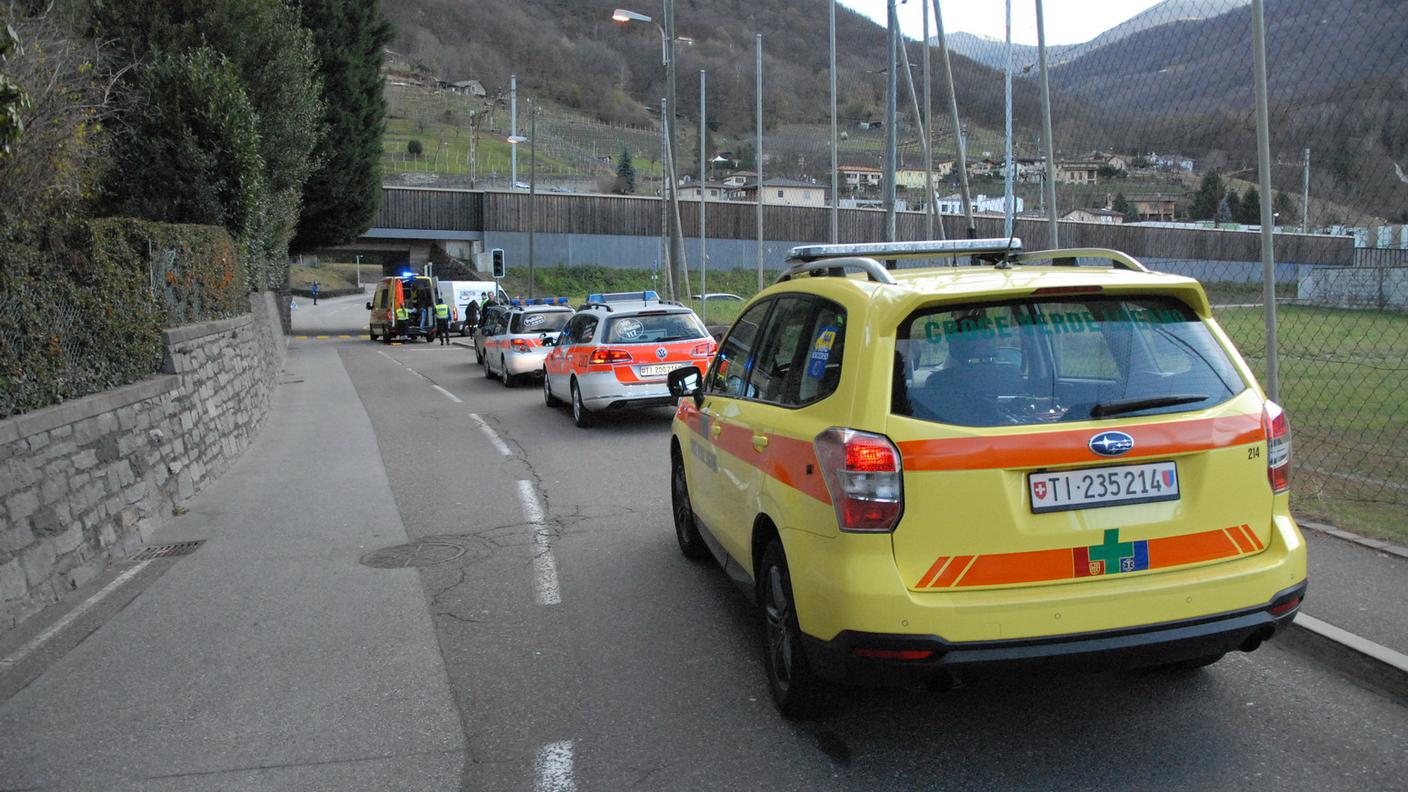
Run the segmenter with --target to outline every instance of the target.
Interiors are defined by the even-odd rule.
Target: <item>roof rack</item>
[[[1143,273],[1151,272],[1142,263],[1127,254],[1117,250],[1106,248],[1070,248],[1033,251],[1019,254],[1012,259],[1016,263],[1023,263],[1031,261],[1050,260],[1054,266],[1080,266],[1076,261],[1080,258],[1098,258],[1110,260],[1114,268]]]
[[[805,263],[829,259],[861,257],[877,259],[896,259],[977,256],[996,258],[1018,253],[1023,249],[1021,239],[1013,237],[961,240],[938,240],[898,242],[832,244],[799,246],[791,249],[788,262]]]
[[[782,283],[804,274],[840,276],[848,269],[860,270],[866,273],[870,281],[893,286],[896,282],[887,270],[874,259],[864,258],[839,258],[795,264],[777,279],[776,283]]]

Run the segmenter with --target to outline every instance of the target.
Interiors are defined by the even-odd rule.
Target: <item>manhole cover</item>
[[[360,562],[365,566],[381,569],[388,569],[414,567],[426,567],[457,560],[465,554],[465,547],[445,541],[424,540],[416,542],[379,549],[362,556]]]

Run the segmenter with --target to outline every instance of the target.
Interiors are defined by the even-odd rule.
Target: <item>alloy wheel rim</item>
[[[768,568],[768,582],[765,599],[765,610],[769,665],[780,688],[785,691],[790,687],[793,653],[786,625],[789,609],[781,568],[775,565]]]
[[[672,493],[674,500],[674,513],[677,533],[683,540],[690,516],[690,508],[687,493],[687,484],[682,464],[676,462],[674,466]]]

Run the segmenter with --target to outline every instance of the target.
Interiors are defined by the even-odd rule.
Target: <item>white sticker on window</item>
[[[634,319],[621,319],[617,325],[617,332],[620,337],[626,339],[632,339],[640,337],[644,329],[642,323]]]
[[[523,323],[524,327],[529,328],[535,327],[544,323],[545,320],[545,316],[541,314],[528,314],[524,316]]]

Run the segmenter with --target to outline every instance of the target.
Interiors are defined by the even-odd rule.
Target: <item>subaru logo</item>
[[[667,355],[667,350],[662,347],[656,349],[656,355],[657,359],[664,360]]]
[[[1134,439],[1126,433],[1115,431],[1110,431],[1098,434],[1090,439],[1088,445],[1091,451],[1101,456],[1112,457],[1123,455],[1134,447]]]

